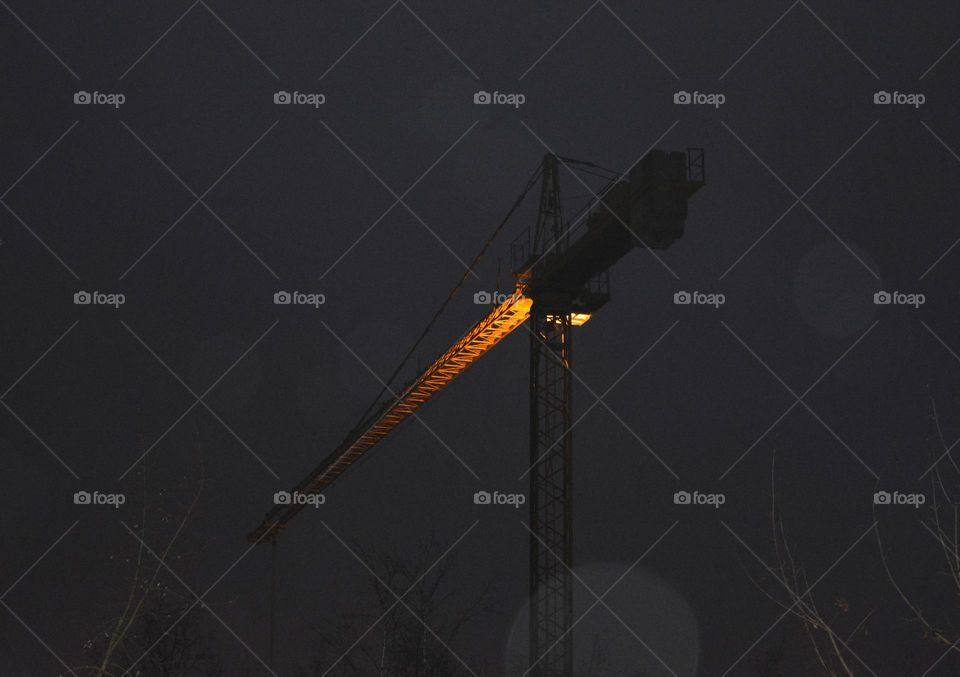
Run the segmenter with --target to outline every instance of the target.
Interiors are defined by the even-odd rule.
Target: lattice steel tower
[[[537,222],[513,242],[511,249],[516,284],[515,292],[495,307],[435,361],[369,413],[318,466],[293,488],[293,494],[320,494],[374,446],[493,347],[527,321],[530,331],[530,418],[529,429],[530,493],[530,671],[532,677],[574,677],[573,633],[572,404],[572,329],[584,323],[609,300],[609,268],[634,248],[665,249],[683,234],[689,197],[704,184],[704,158],[702,149],[688,149],[686,153],[651,150],[627,173],[610,175],[608,184],[573,219],[565,220],[561,200],[559,171],[595,168],[592,164],[548,154],[510,213],[518,207],[524,194],[541,184]],[[274,506],[248,538],[255,543],[272,542],[305,504],[289,500]]]

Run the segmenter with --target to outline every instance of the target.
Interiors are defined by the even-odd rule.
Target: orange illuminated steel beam
[[[257,542],[274,538],[305,505],[297,502],[296,495],[319,494],[364,454],[432,397],[524,322],[530,315],[532,300],[524,296],[519,286],[517,291],[494,309],[398,394],[383,405],[381,409],[352,431],[336,450],[293,489],[291,503],[277,505],[268,513],[259,527],[248,536],[249,541]]]

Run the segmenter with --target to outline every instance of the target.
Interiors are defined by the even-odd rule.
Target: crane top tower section
[[[650,151],[630,171],[627,179],[616,180],[599,197],[598,204],[582,218],[550,242],[547,233],[529,231],[513,242],[512,250],[514,270],[526,296],[534,300],[533,310],[553,313],[593,313],[609,299],[606,277],[608,270],[634,247],[664,249],[683,236],[688,200],[705,183],[703,149],[696,148],[681,152]]]
[[[287,494],[281,491],[287,502],[275,504],[248,538],[252,543],[271,541],[305,505],[298,497],[322,492],[390,432],[532,315],[566,314],[577,315],[593,313],[609,299],[608,269],[634,247],[664,249],[683,234],[688,198],[704,184],[704,158],[702,149],[688,149],[686,153],[652,150],[623,177],[616,179],[599,197],[598,204],[570,227],[564,222],[559,202],[558,164],[567,160],[550,155],[545,158],[540,213],[550,215],[549,225],[541,218],[536,227],[515,241],[512,248],[517,283],[515,292],[483,318],[433,363],[379,406],[374,413],[347,434],[345,440]]]

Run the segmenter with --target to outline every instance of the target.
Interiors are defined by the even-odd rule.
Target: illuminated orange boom
[[[399,393],[359,427],[353,430],[334,452],[293,490],[302,494],[320,493],[359,458],[433,396],[529,318],[532,300],[523,296],[520,287],[516,292],[495,308],[464,335],[448,350]],[[274,537],[304,506],[292,503],[274,507],[256,530],[247,537],[254,542]]]

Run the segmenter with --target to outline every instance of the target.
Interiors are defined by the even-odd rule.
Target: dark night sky
[[[423,0],[384,2],[83,3],[6,1],[0,11],[0,71],[3,75],[0,255],[2,302],[0,548],[0,675],[56,675],[82,663],[82,646],[119,613],[136,541],[123,526],[139,524],[141,479],[135,467],[146,445],[151,547],[160,547],[197,486],[201,448],[204,487],[170,567],[205,600],[230,630],[208,613],[199,617],[232,671],[267,654],[269,552],[245,541],[279,490],[289,488],[338,444],[373,398],[392,370],[548,151],[624,171],[650,147],[706,149],[708,184],[691,199],[685,237],[665,252],[633,251],[612,270],[612,301],[575,335],[576,416],[615,386],[575,427],[576,570],[598,595],[671,528],[606,599],[630,631],[597,606],[578,629],[578,643],[602,634],[618,669],[669,675],[633,635],[643,636],[677,675],[755,675],[784,635],[792,657],[782,674],[813,675],[799,626],[789,618],[764,635],[782,612],[747,575],[782,593],[752,553],[772,563],[771,463],[774,458],[786,532],[808,576],[818,603],[845,633],[871,614],[851,645],[857,675],[960,675],[960,654],[925,638],[883,573],[873,525],[873,491],[928,492],[928,467],[941,452],[932,406],[948,446],[960,436],[960,338],[957,228],[960,137],[958,98],[960,11],[956,2],[652,2],[458,3]],[[407,547],[433,532],[444,550],[477,522],[456,548],[458,587],[494,579],[493,611],[472,624],[453,648],[472,669],[497,676],[525,640],[512,631],[527,591],[527,512],[472,504],[476,490],[526,491],[528,338],[520,329],[428,406],[339,481],[321,509],[300,515],[280,541],[280,675],[309,666],[317,643],[312,627],[357,604],[370,577],[337,538],[360,548]],[[930,527],[932,511],[890,506],[877,509],[878,528],[899,582],[942,626],[958,628],[956,598]],[[424,365],[483,315],[472,293],[508,283],[509,241],[534,219],[531,198],[416,355]],[[126,493],[122,509],[73,505],[77,490]],[[320,309],[272,304],[280,288],[326,294]],[[725,493],[721,509],[673,505],[677,490]],[[473,105],[478,89],[525,94],[521,108]],[[678,290],[724,293],[720,309],[673,304]],[[74,305],[78,290],[124,293],[122,308]],[[674,105],[680,89],[725,94],[722,107]],[[323,106],[276,106],[276,90],[324,93]],[[923,307],[874,305],[877,290],[925,294]],[[124,93],[122,107],[73,104],[77,90]],[[922,107],[873,104],[877,89],[926,95]],[[583,185],[561,172],[568,211],[590,197]],[[947,460],[944,481],[960,486]]]

